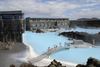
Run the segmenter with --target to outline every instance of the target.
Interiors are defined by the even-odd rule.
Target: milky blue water
[[[100,53],[100,48],[75,48],[68,50],[57,53],[52,55],[52,57],[58,59],[71,62],[78,63],[85,63],[87,59],[87,58],[92,57],[99,59],[100,59],[100,55],[99,51]]]
[[[54,47],[54,45],[58,45],[60,42],[63,46],[65,42],[72,42],[68,40],[69,39],[62,36],[58,36],[58,33],[53,32],[43,33],[39,33],[25,32],[23,35],[23,41],[27,43],[33,47],[33,49],[37,52],[35,53],[41,54],[45,52],[46,50],[47,52],[48,47]],[[99,47],[97,48],[72,48],[69,50],[62,51],[54,54],[50,56],[51,58],[61,60],[72,62],[77,63],[85,63],[87,59],[87,58],[92,57],[99,59],[100,59],[100,48]]]

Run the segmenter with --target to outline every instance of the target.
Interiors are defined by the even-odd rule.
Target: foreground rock
[[[58,62],[55,60],[54,60],[50,63],[52,64],[50,64],[46,67],[65,67],[67,66],[63,66],[60,62]]]
[[[90,57],[90,59],[89,57],[86,64],[87,65],[79,64],[75,67],[100,67],[100,60],[98,60],[94,58]]]

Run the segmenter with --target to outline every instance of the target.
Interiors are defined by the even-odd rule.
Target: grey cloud
[[[76,9],[88,7],[92,7],[98,4],[100,3],[94,2],[96,3],[91,3],[81,4],[79,3],[77,4],[70,1],[60,0],[48,0],[46,3],[42,2],[40,1],[42,0],[1,0],[3,1],[0,0],[0,10],[23,10],[23,11],[25,14],[25,16],[40,17],[66,17],[67,13],[65,13],[66,11],[71,10],[75,11]],[[78,16],[76,17],[81,16],[85,16],[86,12],[84,15],[84,12],[81,10],[79,10],[83,12],[79,13],[77,12],[71,13],[74,14],[70,16],[76,16],[74,17]],[[92,12],[90,13],[86,13],[91,16],[93,15]],[[97,12],[96,16],[97,15],[98,16],[99,11],[98,10],[94,12]],[[89,3],[89,0],[80,0],[81,2],[84,1],[88,1]],[[91,1],[93,2],[94,0]]]

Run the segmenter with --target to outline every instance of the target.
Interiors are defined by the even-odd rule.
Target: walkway
[[[71,48],[86,48],[93,47],[93,45],[89,45],[85,44],[87,45],[82,44],[84,45],[81,45],[77,44],[79,45],[71,44],[67,44],[67,43],[63,46],[59,45],[61,46],[56,46],[53,48],[48,48],[48,50],[42,54],[36,57],[29,61],[31,62],[32,60],[32,64],[33,63],[37,62],[45,58],[47,58],[52,54],[63,50],[67,50]]]

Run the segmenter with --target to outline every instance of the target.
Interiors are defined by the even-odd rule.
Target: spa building
[[[14,42],[22,42],[22,34],[24,30],[23,21],[23,15],[22,11],[0,11],[0,41],[3,42],[13,41]]]
[[[27,19],[26,17],[26,30],[37,29],[54,29],[59,28],[57,29],[61,28],[65,28],[65,29],[69,28],[70,22],[69,24],[69,19],[67,18],[32,18],[28,17]]]

